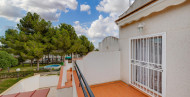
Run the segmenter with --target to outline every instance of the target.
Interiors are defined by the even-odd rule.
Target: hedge
[[[18,72],[2,73],[0,73],[0,79],[13,78],[17,78],[19,73],[19,78],[20,77],[26,77],[27,75],[41,72],[49,72],[49,70],[42,70],[38,71],[20,71],[18,74]]]

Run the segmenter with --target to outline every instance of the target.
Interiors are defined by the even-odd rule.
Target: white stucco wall
[[[33,76],[25,79],[21,81],[22,87],[23,88],[23,92],[27,91],[31,91],[39,88],[39,81],[40,75],[35,75],[37,76]],[[33,83],[33,84],[32,85],[32,83]]]
[[[39,79],[40,75],[36,75],[31,77],[30,77],[22,80],[17,83],[8,89],[4,92],[2,93],[3,95],[16,93],[21,92],[23,92],[35,90],[39,88]]]
[[[97,84],[108,82],[119,80],[120,80],[120,52],[118,51],[114,51],[116,52],[92,52],[90,53],[81,60],[77,61],[78,65],[86,79],[88,83],[88,84],[92,85]]]
[[[57,97],[74,97],[73,94],[73,87],[67,87],[69,88],[57,89],[56,96]]]
[[[119,38],[121,58],[121,79],[127,83],[129,83],[129,38],[136,36],[146,35],[151,34],[166,32],[166,97],[190,97],[190,92],[189,94],[190,88],[190,64],[190,59],[189,61],[190,55],[190,1],[188,0],[184,3],[176,6],[170,7],[160,12],[155,13],[150,15],[149,16],[125,26],[120,28]],[[143,33],[139,33],[137,28],[138,28],[139,23],[143,23],[142,22],[145,24]]]
[[[118,38],[111,36],[107,36],[109,37],[105,37],[102,41],[102,42],[99,43],[99,51],[107,52],[114,51],[119,51],[119,43]]]
[[[73,64],[72,63],[68,63],[68,60],[65,60],[65,62],[67,70],[68,70],[73,67]]]
[[[58,82],[59,76],[55,75],[45,76],[40,77],[40,75],[36,75],[31,77],[23,79],[22,80],[18,82],[14,85],[5,91],[1,94],[0,95],[4,95],[16,93],[30,91],[36,90],[37,89],[46,87],[57,86]]]
[[[67,81],[67,70],[68,70],[73,67],[72,63],[68,63],[68,60],[65,60],[65,66],[63,68],[63,75],[62,79],[63,77],[62,84],[61,86],[65,86],[65,84]]]
[[[50,75],[48,76],[41,76],[39,80],[39,88],[50,87],[59,85],[58,84],[59,76],[57,75]]]

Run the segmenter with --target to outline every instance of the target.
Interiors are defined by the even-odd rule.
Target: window
[[[163,36],[161,35],[152,35],[150,36],[138,37],[130,39],[130,54],[131,52],[130,59],[131,63],[130,61],[131,66],[130,67],[131,81],[130,83],[137,88],[152,96],[157,97],[164,97],[162,96],[163,88],[163,47]]]

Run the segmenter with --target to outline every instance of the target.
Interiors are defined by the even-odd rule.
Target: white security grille
[[[158,35],[156,36],[152,36],[144,37],[134,38],[130,40],[131,47],[130,49],[131,55],[130,61],[131,59],[131,68],[130,66],[131,72],[131,84],[137,88],[154,97],[162,97],[163,71],[163,60],[162,62],[163,52],[162,48],[163,44],[162,35]]]

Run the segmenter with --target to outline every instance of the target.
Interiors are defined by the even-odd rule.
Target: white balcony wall
[[[120,80],[120,53],[119,51],[115,51],[113,52],[92,52],[90,53],[81,60],[78,60],[77,63],[89,85],[91,85],[103,83],[119,80]]]
[[[59,85],[58,84],[59,76],[57,75],[52,75],[50,76],[41,76],[39,80],[39,88],[50,87]]]
[[[5,91],[1,94],[0,95],[4,95],[16,93],[21,92],[31,91],[35,90],[39,88],[39,79],[40,75],[36,75],[31,77],[30,77],[22,80],[17,83]]]
[[[68,70],[73,67],[73,64],[72,63],[68,63],[68,60],[65,60],[65,65],[67,66],[63,66],[67,68],[67,70]]]
[[[58,82],[59,76],[55,75],[47,76],[41,76],[40,78],[40,75],[36,75],[28,78],[23,79],[15,84],[11,87],[2,93],[0,95],[4,95],[17,93],[22,92],[32,91],[37,89],[42,88],[54,86],[57,86]]]

